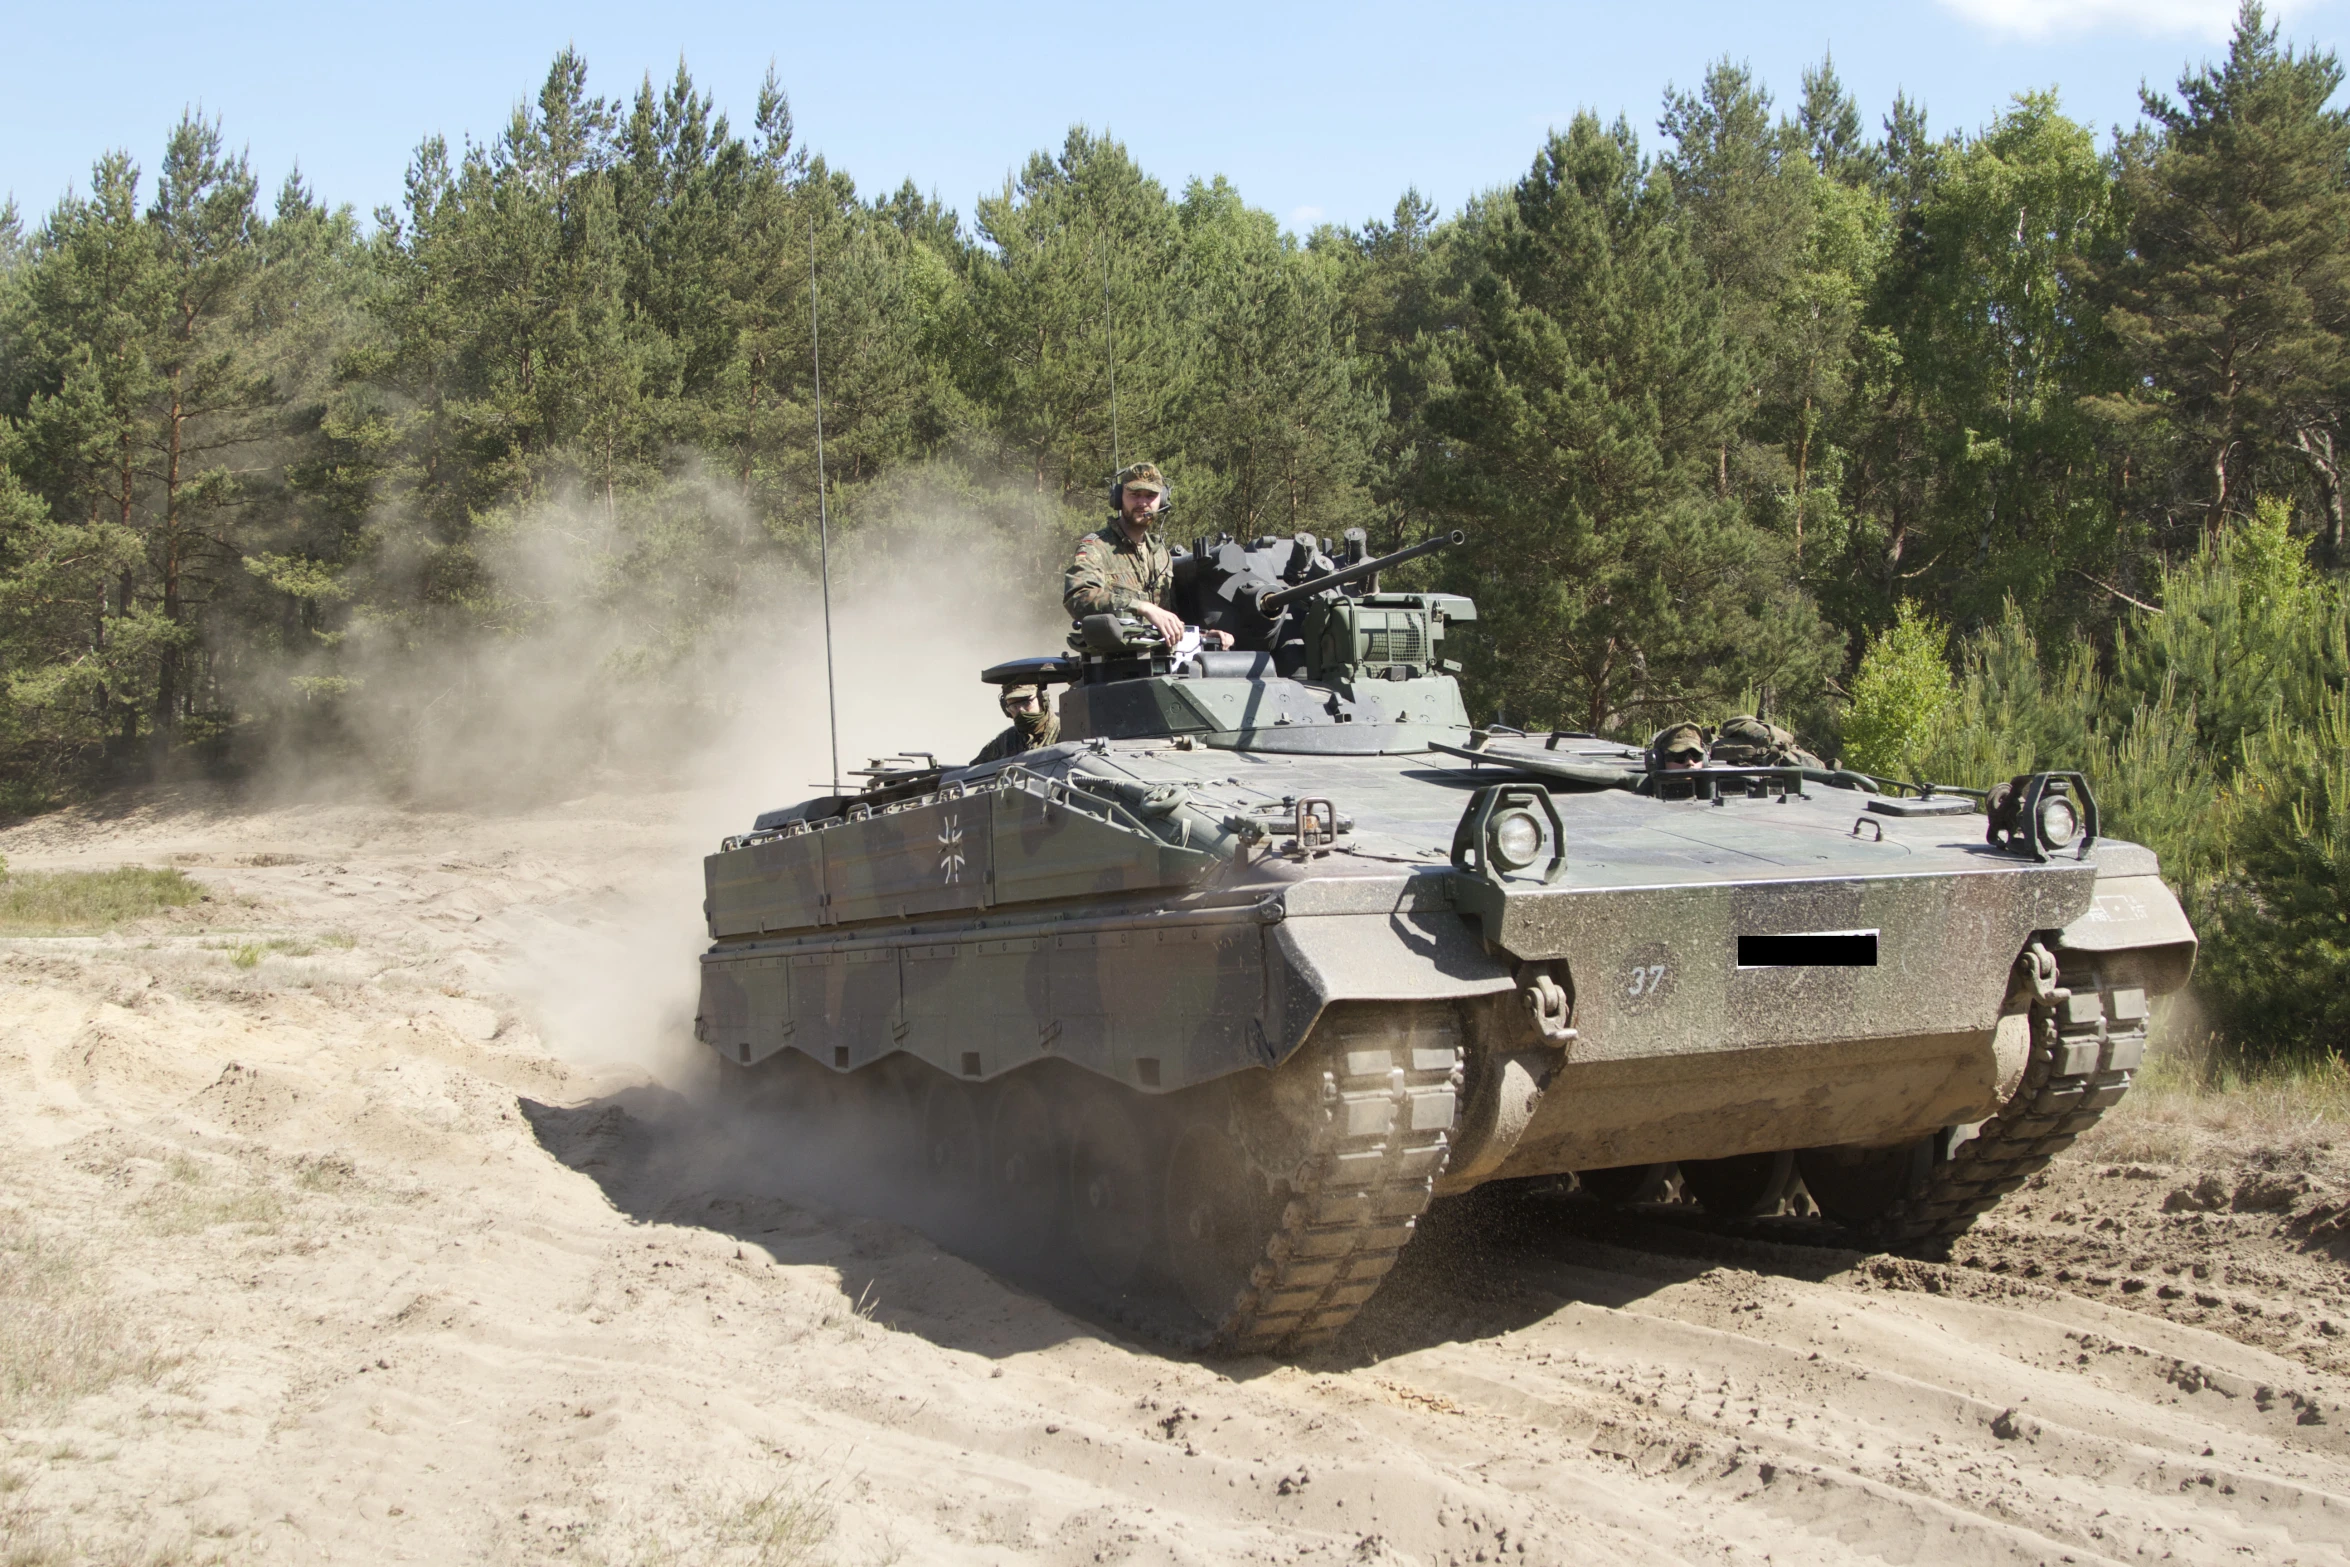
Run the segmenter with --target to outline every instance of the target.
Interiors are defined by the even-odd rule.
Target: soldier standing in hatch
[[[1059,734],[1059,722],[1044,686],[1007,685],[1002,689],[1000,703],[1011,724],[988,744],[968,765],[977,766],[1001,760],[1030,750],[1056,744]]]
[[[1168,487],[1155,464],[1144,462],[1123,469],[1112,486],[1111,499],[1116,514],[1104,527],[1082,537],[1064,577],[1064,607],[1073,619],[1098,614],[1132,614],[1157,630],[1172,645],[1181,640],[1185,624],[1170,608],[1174,581],[1172,548],[1154,531],[1153,521],[1164,505]],[[1229,646],[1231,638],[1224,632],[1203,633],[1208,646]]]

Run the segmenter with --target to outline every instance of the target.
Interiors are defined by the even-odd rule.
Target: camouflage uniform
[[[1825,765],[1820,758],[1801,747],[1794,733],[1752,715],[1737,715],[1724,721],[1711,749],[1711,760],[1731,766],[1798,766],[1819,769]]]
[[[1172,609],[1173,561],[1171,548],[1153,528],[1138,544],[1129,539],[1123,516],[1114,514],[1108,525],[1079,540],[1073,561],[1064,574],[1064,607],[1073,620],[1096,614],[1128,612],[1141,603]],[[1157,465],[1142,461],[1119,472],[1110,497],[1115,508],[1129,491],[1165,497],[1169,489]]]
[[[1077,544],[1075,556],[1064,575],[1064,607],[1073,620],[1087,615],[1123,612],[1142,602],[1171,608],[1173,581],[1172,548],[1153,530],[1138,544],[1130,540],[1121,521],[1114,519],[1098,531],[1085,535]]]
[[[1725,720],[1718,732],[1685,721],[1658,731],[1646,747],[1650,770],[1712,764],[1737,767],[1825,767],[1818,757],[1802,748],[1792,732],[1751,715],[1738,715]]]
[[[1013,723],[988,743],[969,765],[979,766],[1057,743],[1060,728],[1057,715],[1044,688],[1034,687],[1038,705],[1032,710],[1022,711],[1010,706],[1015,687],[1006,686],[1001,702]]]

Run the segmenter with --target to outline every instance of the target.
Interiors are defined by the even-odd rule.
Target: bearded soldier
[[[1154,521],[1164,506],[1168,487],[1156,465],[1145,461],[1120,471],[1109,496],[1116,512],[1106,525],[1078,541],[1073,561],[1064,573],[1064,607],[1073,620],[1096,614],[1130,614],[1156,629],[1171,646],[1181,640],[1185,624],[1171,609],[1174,582],[1173,551],[1154,529]],[[1228,634],[1208,631],[1203,638],[1210,647],[1230,646]]]
[[[969,764],[976,766],[998,761],[1033,749],[1056,744],[1059,732],[1059,723],[1044,686],[1007,685],[1002,689],[1000,703],[1011,724],[997,736]]]

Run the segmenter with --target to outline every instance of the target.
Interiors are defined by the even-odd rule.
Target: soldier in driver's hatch
[[[1693,723],[1682,722],[1657,731],[1647,745],[1647,766],[1652,771],[1691,769],[1704,766],[1713,737],[1712,732]]]
[[[1794,733],[1752,715],[1738,715],[1725,720],[1717,732],[1686,721],[1657,731],[1647,746],[1648,767],[1653,771],[1695,768],[1711,763],[1739,767],[1825,767],[1820,758],[1801,747]]]
[[[1064,608],[1073,619],[1104,613],[1132,615],[1154,628],[1172,645],[1181,639],[1185,624],[1170,608],[1174,579],[1172,550],[1153,528],[1153,520],[1166,504],[1167,484],[1155,464],[1144,462],[1125,468],[1117,476],[1109,495],[1116,514],[1101,528],[1079,540],[1073,561],[1064,573]],[[1231,638],[1223,632],[1204,633],[1209,646],[1228,646]]]
[[[1056,744],[1059,733],[1059,722],[1044,686],[1007,685],[1001,690],[1000,705],[1012,724],[987,744],[969,765],[977,766],[1001,760],[1030,750]]]

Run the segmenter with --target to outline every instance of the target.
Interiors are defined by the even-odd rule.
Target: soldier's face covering
[[[1004,709],[1018,728],[1025,734],[1034,735],[1043,731],[1049,715],[1041,690],[1009,691],[1003,701]]]

